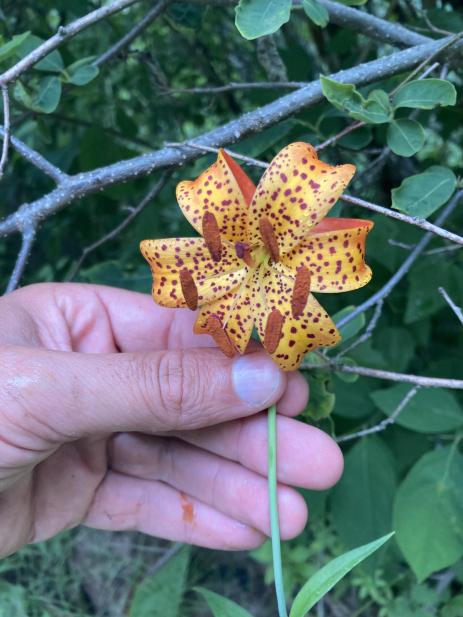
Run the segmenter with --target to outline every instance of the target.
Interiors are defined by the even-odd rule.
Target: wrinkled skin
[[[308,393],[305,381],[299,373],[284,374],[255,346],[244,358],[246,372],[253,377],[254,390],[239,389],[236,364],[244,359],[228,359],[212,346],[211,337],[192,335],[195,312],[181,309],[174,311],[155,306],[149,296],[105,287],[64,284],[46,284],[27,287],[0,299],[0,474],[0,555],[5,556],[25,544],[40,541],[79,524],[110,530],[134,529],[153,535],[220,549],[242,549],[258,546],[269,532],[266,479],[266,419],[262,411],[278,400],[279,502],[283,538],[295,537],[304,527],[307,515],[305,502],[290,485],[324,490],[338,480],[342,470],[342,457],[336,444],[326,434],[293,419],[306,405]]]

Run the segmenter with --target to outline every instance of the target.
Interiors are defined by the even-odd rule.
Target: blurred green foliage
[[[12,98],[12,133],[72,175],[193,137],[279,97],[284,89],[238,89],[216,94],[195,94],[182,89],[273,79],[260,39],[245,41],[234,26],[234,9],[182,2],[171,6],[126,49],[98,69],[92,63],[146,14],[147,4],[142,2],[84,32],[36,65],[16,83]],[[398,537],[335,588],[324,613],[389,617],[462,617],[463,545],[462,453],[463,395],[457,391],[420,389],[393,426],[377,434],[345,443],[346,471],[338,486],[323,495],[308,494],[312,522],[301,537],[283,546],[287,591],[294,594],[308,576],[334,556],[395,529]],[[459,184],[463,161],[463,123],[461,62],[443,65],[445,84],[413,81],[390,97],[406,75],[399,75],[356,90],[325,80],[326,100],[232,146],[237,152],[268,161],[284,145],[296,139],[318,144],[359,119],[367,124],[322,152],[322,158],[332,163],[354,162],[358,171],[348,191],[365,199],[433,220]],[[442,285],[460,307],[463,303],[463,251],[436,237],[385,301],[382,314],[370,338],[348,352],[350,362],[373,368],[461,379],[463,363],[463,328],[437,289]],[[130,593],[121,613],[99,609],[82,585],[83,575],[71,560],[74,540],[67,535],[37,547],[31,547],[1,563],[0,616],[126,615],[132,600]],[[114,186],[73,203],[42,224],[22,284],[66,280],[84,250],[121,223],[159,177],[155,175]],[[180,179],[193,178],[214,159],[212,153],[173,171],[162,191],[124,231],[86,256],[75,280],[149,292],[151,276],[137,249],[140,239],[192,235],[175,201],[175,185]],[[317,2],[311,0],[270,39],[288,80],[310,81],[390,52],[390,46],[326,22]],[[333,434],[348,434],[376,424],[390,416],[410,387],[363,377],[353,381],[325,370],[308,376],[314,394],[306,420]],[[92,10],[98,4],[87,0],[51,0],[15,2],[4,0],[0,12],[0,68],[4,70],[62,25]],[[359,304],[386,284],[424,232],[416,228],[375,214],[366,254],[375,276],[366,288],[347,294],[323,296],[322,301],[331,314]],[[193,559],[188,578],[184,562],[185,590],[198,583],[217,590],[251,608],[254,615],[268,615],[273,608],[272,597],[262,591],[263,582],[253,583],[244,599],[239,593],[264,565],[266,582],[271,582],[269,551],[264,547],[234,569],[225,555],[208,556],[218,564],[203,576],[200,550]],[[369,0],[367,11],[438,37],[428,24],[454,33],[463,29],[463,9],[459,1]],[[1,217],[51,190],[53,182],[12,152],[2,184]],[[15,262],[20,238],[11,236],[0,244],[1,277],[6,282]],[[141,563],[129,585],[142,582],[132,601],[160,593],[143,578],[150,573]],[[364,331],[372,311],[350,324],[342,350]],[[204,615],[204,603],[187,595],[181,615]],[[458,233],[463,229],[462,204],[444,224]],[[366,217],[366,211],[344,204],[335,206],[337,215]],[[256,181],[261,172],[249,166],[247,170]],[[107,547],[108,574],[115,567]]]

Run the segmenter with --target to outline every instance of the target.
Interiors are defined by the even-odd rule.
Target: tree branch
[[[348,315],[342,319],[336,324],[338,328],[348,323],[357,316],[376,304],[380,300],[384,299],[403,278],[432,239],[433,234],[429,231],[419,241],[406,259],[395,273],[384,286],[367,300],[359,305]],[[447,218],[454,210],[463,196],[463,190],[459,190],[454,196],[447,205],[436,220],[436,224],[441,225]]]
[[[80,32],[111,15],[124,9],[141,0],[115,0],[112,4],[106,5],[72,22],[66,26],[60,26],[56,34],[51,37],[28,54],[12,67],[0,75],[0,86],[5,86],[19,78],[26,71],[66,41],[72,38]]]
[[[433,234],[459,245],[463,245],[463,237],[442,228],[439,225],[431,223],[425,219],[417,217],[411,217],[394,210],[377,205],[357,197],[345,194],[343,194],[340,199],[350,204],[359,206],[375,212],[406,223],[411,224]]]
[[[234,142],[249,134],[260,131],[323,99],[320,82],[317,80],[297,90],[222,126],[212,130],[190,141],[186,148],[175,148],[169,147],[91,171],[72,176],[57,189],[33,202],[21,206],[17,212],[8,217],[0,223],[0,235],[6,235],[19,230],[28,220],[41,220],[59,210],[76,199],[117,183],[126,181],[142,175],[147,175],[158,169],[165,169],[184,164],[197,158],[200,154],[192,148],[191,144],[217,147]],[[331,75],[337,81],[361,85],[390,76],[410,68],[428,57],[444,43],[442,39],[396,53]]]
[[[126,228],[151,201],[155,198],[165,185],[168,177],[165,172],[158,181],[148,192],[136,207],[130,209],[129,215],[118,225],[98,240],[84,248],[81,255],[68,274],[66,278],[67,281],[72,281],[80,269],[83,263],[89,254],[107,242],[113,239]]]
[[[51,163],[38,152],[29,147],[25,143],[14,136],[10,135],[10,142],[13,147],[25,160],[50,177],[58,184],[69,178],[68,174],[67,174]],[[0,138],[5,139],[5,132],[4,128],[0,127]]]
[[[18,286],[28,260],[36,235],[36,225],[27,225],[22,232],[22,242],[20,250],[12,273],[6,289],[5,294],[9,293],[15,290]]]
[[[8,88],[6,85],[2,85],[1,88],[2,92],[3,112],[3,124],[4,128],[3,133],[3,143],[0,161],[0,179],[2,178],[6,164],[8,156],[8,151],[10,139],[10,105]]]
[[[432,40],[431,38],[412,31],[397,23],[393,23],[376,17],[365,12],[344,5],[339,2],[331,0],[318,0],[328,11],[330,17],[330,21],[340,26],[359,32],[368,37],[393,45],[406,47],[424,44]]]
[[[439,287],[438,290],[452,310],[462,325],[463,325],[463,310],[458,306],[456,304],[452,299],[447,292],[444,287]]]
[[[376,425],[359,431],[355,433],[341,436],[335,440],[339,443],[346,442],[358,438],[383,431],[390,425],[394,424],[400,414],[413,397],[415,396],[418,391],[420,386],[415,386],[410,389],[397,406],[391,415],[380,422]]]
[[[335,372],[349,373],[351,374],[404,383],[408,383],[426,387],[439,387],[453,389],[463,389],[463,380],[441,378],[422,376],[411,374],[400,373],[349,364],[338,363],[333,361],[323,364],[304,362],[300,365],[302,370],[313,370],[317,369]]]
[[[276,82],[270,81],[268,82],[230,82],[229,84],[221,86],[210,86],[186,88],[177,88],[168,90],[169,94],[215,94],[238,90],[263,89],[298,89],[302,87],[307,86],[309,82],[287,81],[278,81]]]
[[[152,7],[140,21],[116,43],[102,54],[94,63],[95,66],[99,67],[113,59],[116,56],[125,48],[129,46],[144,30],[149,27],[172,1],[173,0],[160,0],[156,5]]]

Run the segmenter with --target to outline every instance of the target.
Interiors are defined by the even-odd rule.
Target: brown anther
[[[222,253],[222,246],[219,227],[216,218],[212,212],[206,211],[203,216],[202,221],[202,234],[213,261],[218,262],[220,261]]]
[[[224,354],[228,357],[232,358],[235,354],[235,350],[226,332],[223,328],[222,323],[219,317],[215,314],[211,314],[208,318],[206,323],[207,333],[211,335],[217,345]]]
[[[291,305],[292,315],[294,318],[298,318],[302,315],[307,303],[308,298],[310,291],[311,275],[309,270],[306,266],[302,265],[297,269],[291,300]]]
[[[265,216],[259,220],[259,226],[260,232],[263,242],[269,253],[271,257],[275,262],[279,260],[279,248],[277,238],[273,227],[270,221]]]
[[[243,260],[249,267],[254,268],[256,267],[256,264],[252,257],[250,247],[248,243],[242,242],[235,242],[235,250],[237,257]]]
[[[278,309],[274,308],[268,316],[264,336],[264,345],[267,352],[271,354],[275,352],[278,347],[282,334],[282,329],[284,321],[284,317]]]
[[[191,274],[187,268],[183,268],[179,274],[181,286],[184,298],[187,305],[191,310],[196,310],[198,306],[198,291],[194,280]]]

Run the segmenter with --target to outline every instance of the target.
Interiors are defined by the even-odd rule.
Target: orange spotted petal
[[[309,144],[297,141],[283,149],[273,160],[261,178],[250,207],[248,225],[248,241],[252,244],[262,244],[259,223],[264,216],[272,225],[278,241],[280,255],[289,252],[306,236],[310,229],[320,222],[340,196],[355,172],[355,167],[349,164],[338,166],[332,166],[319,160],[315,149]]]
[[[168,307],[183,307],[188,306],[192,308],[214,301],[223,296],[239,285],[245,278],[247,271],[242,261],[237,257],[233,246],[224,243],[220,262],[214,262],[203,238],[175,238],[166,240],[145,240],[141,242],[140,248],[143,255],[150,265],[153,276],[153,285],[152,292],[154,300],[160,305]],[[188,303],[184,296],[184,291],[189,294]]]
[[[299,267],[304,265],[309,269],[311,277],[310,287],[312,291],[329,293],[355,290],[365,285],[370,281],[372,274],[370,269],[365,262],[365,245],[366,237],[373,226],[373,222],[361,219],[335,218],[325,218],[319,225],[318,225],[289,253],[283,256],[278,266],[288,275],[288,269],[295,275]]]
[[[307,302],[301,314],[296,318],[292,315],[291,300],[294,287],[292,279],[283,275],[274,268],[269,268],[261,277],[254,291],[254,314],[259,335],[264,346],[278,366],[284,370],[293,370],[297,369],[306,353],[321,346],[325,347],[337,344],[340,340],[340,335],[334,323],[311,293],[308,297]],[[274,336],[270,336],[268,327],[269,319],[275,323],[269,325],[281,328],[279,344],[275,347]],[[283,318],[282,325],[279,318],[275,310],[279,312]],[[267,335],[270,341],[265,341]]]
[[[209,333],[209,327],[208,320],[211,315],[216,315],[220,320],[230,340],[237,351],[243,355],[251,337],[254,321],[252,311],[252,300],[251,296],[254,286],[255,272],[248,275],[241,285],[231,292],[219,299],[205,306],[201,309],[195,324],[194,329],[194,333]]]
[[[255,191],[255,186],[238,164],[224,150],[220,150],[216,162],[200,175],[196,180],[180,182],[177,186],[176,193],[178,202],[185,216],[196,230],[202,235],[202,224],[205,211],[214,214],[222,237],[233,242],[246,241],[246,224],[249,204]]]

